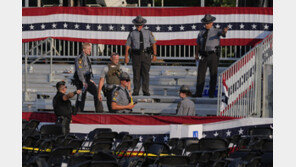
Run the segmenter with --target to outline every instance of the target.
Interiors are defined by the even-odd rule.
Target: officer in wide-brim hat
[[[205,17],[201,19],[201,22],[204,24],[206,24],[214,22],[214,21],[217,19],[209,14],[207,14],[204,16]]]
[[[151,63],[152,62],[156,61],[156,56],[157,52],[156,41],[154,37],[152,32],[150,30],[143,28],[143,25],[147,23],[147,20],[145,19],[140,15],[138,16],[132,20],[132,22],[136,27],[134,30],[129,33],[126,44],[125,57],[125,63],[127,64],[129,61],[129,51],[131,48],[131,53],[130,53],[132,61],[133,73],[133,86],[134,84],[133,96],[138,96],[141,88],[142,86],[142,91],[144,96],[150,96],[149,89],[149,74]]]
[[[223,29],[216,28],[213,26],[213,22],[217,19],[209,14],[206,14],[200,21],[204,24],[204,28],[199,32],[197,39],[197,45],[196,49],[195,56],[196,61],[199,61],[196,87],[196,91],[193,97],[202,97],[204,88],[206,72],[208,67],[209,67],[210,75],[209,94],[208,92],[210,98],[216,97],[215,96],[215,92],[217,80],[217,76],[219,60],[220,48],[220,37],[226,37],[226,34],[228,30],[227,26],[222,30]]]
[[[147,23],[147,20],[145,19],[140,15],[138,16],[134,19],[132,21],[133,24],[137,26],[139,26],[143,25]]]

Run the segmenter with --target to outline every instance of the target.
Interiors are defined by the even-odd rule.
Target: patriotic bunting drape
[[[108,7],[104,8],[90,7],[51,7],[47,8],[22,8],[22,41],[25,42],[41,40],[49,37],[73,41],[88,42],[102,44],[124,45],[128,35],[135,27],[131,22],[137,15],[141,15],[148,21],[144,28],[151,30],[154,34],[158,45],[196,45],[196,39],[197,35],[203,26],[200,21],[204,15],[209,13],[213,15],[216,19],[214,26],[218,28],[230,27],[226,38],[221,39],[221,45],[253,45],[265,37],[269,32],[273,30],[273,8],[251,8],[207,7],[203,8],[199,7],[167,8],[118,8]]]

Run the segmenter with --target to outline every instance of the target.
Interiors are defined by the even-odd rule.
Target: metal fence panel
[[[272,64],[273,51],[272,47],[273,33],[271,32],[260,44],[256,45],[253,49],[249,50],[246,54],[234,63],[227,69],[219,75],[218,84],[218,100],[217,115],[238,117],[261,116],[262,86],[262,69],[264,64]],[[240,51],[244,52],[248,50],[248,47],[244,47]]]

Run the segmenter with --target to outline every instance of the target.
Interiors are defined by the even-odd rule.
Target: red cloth
[[[105,114],[79,114],[72,117],[72,123],[89,124],[106,124],[139,125],[157,125],[180,124],[201,124],[217,122],[237,119],[239,118],[220,116],[210,116],[206,117],[194,116],[155,116],[141,115],[137,115]],[[43,122],[55,122],[56,116],[52,113],[30,112],[22,112],[22,118],[28,120],[34,119]]]

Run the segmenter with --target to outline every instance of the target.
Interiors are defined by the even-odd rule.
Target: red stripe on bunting
[[[108,124],[131,125],[158,125],[181,124],[201,124],[217,122],[224,121],[232,120],[238,118],[231,117],[211,116],[207,117],[191,116],[153,116],[139,115],[105,114],[78,114],[72,117],[72,123],[89,124]],[[56,117],[54,113],[27,112],[22,112],[22,118],[28,120],[34,119],[38,120],[42,122],[56,122]]]
[[[256,14],[269,15],[273,15],[273,8],[269,7],[228,7],[181,7],[174,8],[170,7],[162,8],[139,8],[113,7],[45,7],[41,8],[22,8],[22,16],[41,16],[55,14],[66,14],[89,15],[97,15],[120,16],[135,16],[139,15],[146,16],[175,16],[198,15],[203,15],[209,13],[213,15],[224,14]]]
[[[126,44],[126,40],[119,40],[99,39],[91,39],[79,38],[59,37],[51,37],[51,38],[63,40],[81,42],[87,42],[95,44],[99,44],[116,45],[124,45]],[[220,41],[221,46],[229,46],[233,45],[242,46],[249,45],[247,46],[252,46],[257,43],[257,42],[263,40],[261,39],[248,39],[239,38],[235,39],[221,39],[221,43]],[[158,40],[156,44],[159,45],[192,45],[190,46],[196,45],[196,39],[180,39],[176,40]],[[30,39],[22,39],[23,44],[24,43],[27,42],[38,41],[46,39],[47,38],[34,38]]]

